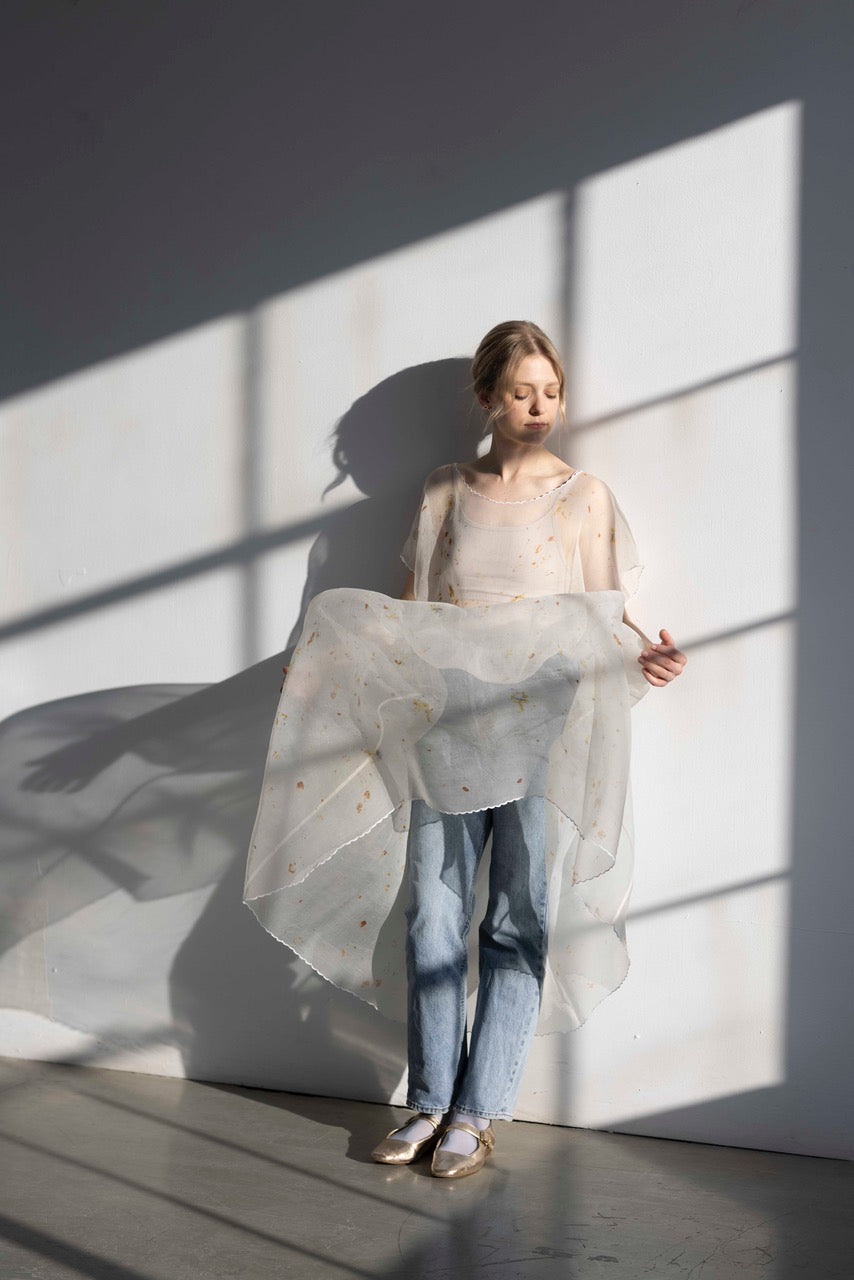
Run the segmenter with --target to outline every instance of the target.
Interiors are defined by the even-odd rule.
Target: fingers
[[[669,683],[681,673],[687,661],[686,655],[676,648],[672,641],[673,637],[663,627],[660,631],[663,643],[651,643],[645,647],[637,660],[642,667],[645,676],[650,683],[659,686]]]
[[[680,659],[679,651],[673,651],[673,656],[669,653],[654,649],[644,651],[637,660],[643,665],[657,674],[665,675],[669,672],[675,675],[680,673],[684,664]]]
[[[645,663],[643,669],[645,674],[654,676],[659,678],[661,683],[667,683],[678,675],[680,669],[672,669],[666,668],[659,664]]]

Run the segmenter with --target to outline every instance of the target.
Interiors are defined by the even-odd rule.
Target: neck
[[[501,477],[502,481],[508,484],[525,475],[540,475],[559,459],[542,444],[533,445],[515,444],[494,436],[490,448],[481,460],[485,469]]]

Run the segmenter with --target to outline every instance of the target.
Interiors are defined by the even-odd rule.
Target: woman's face
[[[503,412],[493,423],[493,428],[509,441],[518,444],[540,443],[547,438],[555,424],[559,411],[560,384],[555,369],[545,356],[537,354],[524,357],[517,366]]]

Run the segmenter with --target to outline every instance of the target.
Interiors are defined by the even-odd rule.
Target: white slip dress
[[[623,620],[624,603],[636,590],[642,567],[627,520],[606,482],[583,470],[534,499],[495,500],[473,489],[456,463],[431,472],[400,557],[414,573],[416,600],[406,601],[353,587],[325,590],[311,600],[275,716],[247,864],[244,898],[264,927],[331,983],[360,997],[390,1018],[406,1017],[405,868],[410,801],[417,796],[444,813],[489,809],[532,794],[547,798],[546,851],[549,899],[547,961],[537,1035],[576,1029],[624,980],[629,968],[625,923],[634,874],[630,783],[630,709],[649,689],[637,660],[644,641]],[[469,992],[476,990],[476,914],[470,937]],[[478,875],[478,912],[485,901],[486,857]]]

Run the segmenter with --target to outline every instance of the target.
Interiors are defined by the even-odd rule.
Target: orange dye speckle
[[[367,922],[366,920],[361,920],[363,921],[360,921],[359,927],[365,927]]]

